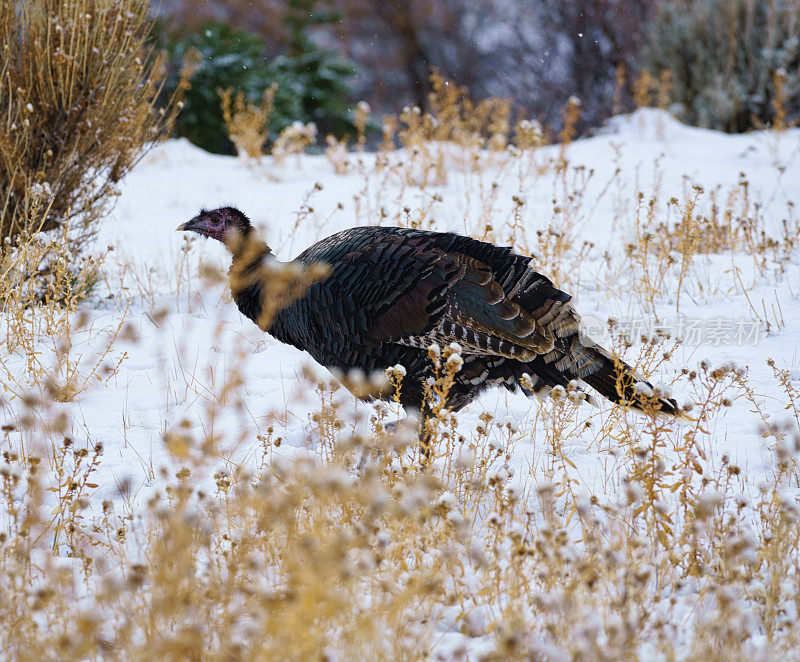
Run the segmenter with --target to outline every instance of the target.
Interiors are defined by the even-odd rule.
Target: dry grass
[[[271,147],[270,152],[276,165],[281,166],[290,155],[296,155],[298,156],[304,152],[306,148],[316,142],[317,129],[314,123],[309,123],[304,125],[300,122],[295,122],[282,130]]]
[[[236,149],[239,156],[248,159],[260,160],[263,150],[269,136],[269,124],[274,104],[274,100],[277,89],[277,83],[273,83],[264,91],[260,105],[246,100],[242,92],[238,92],[234,95],[232,88],[218,91],[221,101],[221,107],[228,134]]]
[[[97,283],[104,278],[103,264],[107,254],[76,255],[76,247],[70,240],[70,225],[66,223],[52,233],[21,234],[15,244],[6,251],[0,273],[0,300],[3,309],[0,366],[0,384],[8,397],[24,398],[33,389],[57,401],[70,401],[97,383],[106,383],[116,372],[125,355],[114,350],[115,342],[127,316],[129,302],[122,297],[118,302],[121,314],[116,327],[99,336],[93,330],[86,312],[79,309]],[[37,213],[46,214],[46,207]]]
[[[111,2],[104,0],[37,0],[23,3],[3,2],[0,8],[0,237],[13,239],[22,231],[34,232],[52,230],[70,221],[76,245],[91,236],[93,224],[105,214],[116,192],[116,184],[142,156],[142,146],[164,136],[176,107],[160,114],[152,106],[160,86],[159,63],[153,60],[146,44],[149,25],[148,4],[142,0]]]
[[[85,311],[78,312],[79,306],[105,277],[103,265],[111,248],[89,255],[81,253],[99,221],[110,209],[119,182],[154,142],[165,136],[179,107],[177,100],[158,112],[154,106],[161,79],[160,67],[146,43],[151,22],[146,1],[108,2],[104,0],[37,0],[23,3],[5,2],[0,8],[0,106],[0,238],[0,304],[3,311],[0,368],[0,382],[8,397],[25,398],[32,392],[60,402],[72,400],[94,385],[107,383],[126,356],[113,348],[127,316],[128,301],[121,297],[117,302],[121,316],[116,327],[97,335]]]
[[[212,352],[197,365],[184,364],[162,383],[165,420],[179,390],[193,402],[199,422],[181,420],[159,431],[170,465],[161,469],[139,456],[151,484],[138,496],[125,481],[114,490],[100,483],[106,447],[61,406],[61,401],[103,389],[124,351],[143,351],[118,310],[119,326],[81,363],[71,353],[89,331],[80,315],[80,298],[32,300],[9,270],[2,281],[9,302],[3,314],[5,349],[30,365],[21,382],[15,363],[0,371],[4,392],[0,474],[0,654],[19,659],[426,659],[458,633],[451,657],[488,660],[573,659],[786,659],[800,648],[798,614],[800,394],[788,371],[773,364],[773,383],[765,385],[734,365],[676,365],[678,343],[666,334],[638,344],[615,333],[616,349],[645,376],[672,372],[671,387],[687,396],[692,420],[682,425],[613,408],[591,409],[575,387],[556,388],[526,421],[508,422],[486,411],[469,430],[441,404],[462,362],[458,346],[429,349],[437,378],[430,385],[422,445],[413,426],[392,432],[390,406],[355,410],[343,390],[403,389],[403,368],[395,367],[386,375],[321,377],[311,368],[268,425],[254,424],[246,403],[248,347],[230,351],[232,367],[216,371]],[[567,148],[541,155],[546,136],[534,122],[511,123],[503,104],[467,104],[463,91],[439,80],[431,114],[409,109],[398,122],[385,121],[384,147],[374,161],[337,143],[342,170],[364,181],[355,200],[357,220],[434,227],[447,180],[465,194],[455,207],[466,232],[534,254],[538,267],[575,292],[587,276],[580,267],[597,249],[579,239],[594,204],[584,196],[598,174],[570,163]],[[797,232],[788,221],[783,236],[771,238],[746,183],[710,194],[688,184],[682,200],[664,200],[659,190],[625,197],[617,170],[600,193],[620,201],[619,217],[635,231],[628,251],[598,258],[597,283],[611,295],[630,286],[645,314],[663,310],[674,286],[687,293],[697,262],[710,255],[748,256],[761,283],[781,276],[797,246]],[[716,426],[731,406],[751,411],[750,422],[761,425],[772,476],[756,483],[748,469],[715,452]],[[181,299],[206,286],[189,265],[190,240],[172,274],[144,274],[129,266],[123,278],[156,324],[169,320],[169,311],[155,311],[158,287],[150,278],[175,279]],[[306,271],[275,269],[231,278],[261,278],[270,285],[266,318],[325,272],[316,267]],[[306,427],[308,450],[291,454],[282,446],[285,423],[316,398]],[[763,400],[768,387],[785,397],[788,420],[772,423]],[[297,212],[294,229],[314,221],[316,184]],[[520,184],[511,205],[501,205],[498,171]],[[103,277],[103,263],[74,266],[77,284]],[[17,247],[18,264],[37,263],[37,241],[24,240]],[[544,178],[553,186],[552,200],[530,200],[525,191]],[[599,459],[596,473],[588,477],[575,452],[576,445]],[[55,373],[42,358],[64,354]],[[402,151],[390,147],[400,124]],[[223,347],[221,320],[211,342]],[[43,352],[43,339],[58,348]]]
[[[272,658],[303,660],[323,654],[351,659],[421,659],[438,643],[436,623],[444,619],[469,638],[486,638],[481,659],[526,659],[559,654],[580,658],[634,659],[647,652],[668,658],[729,659],[749,655],[753,633],[763,633],[768,656],[785,657],[800,644],[792,615],[796,606],[800,511],[789,489],[797,480],[798,431],[774,430],[774,478],[752,497],[741,496],[744,471],[725,460],[716,468],[709,460],[709,423],[747,381],[743,370],[705,367],[684,379],[694,389],[696,423],[684,430],[659,421],[645,422],[618,411],[588,414],[573,392],[554,392],[535,423],[547,448],[541,467],[516,477],[510,455],[524,432],[485,413],[476,430],[465,433],[445,410],[437,409],[428,421],[430,446],[420,466],[413,432],[386,433],[379,410],[366,437],[348,432],[352,426],[334,396],[340,384],[330,379],[308,383],[321,396],[311,453],[290,462],[274,454],[280,442],[270,430],[262,439],[264,464],[219,470],[218,455],[231,438],[199,434],[187,421],[166,432],[163,440],[178,471],[160,473],[151,496],[137,504],[122,500],[97,503],[93,498],[103,446],[75,447],[67,419],[46,403],[29,402],[6,432],[0,478],[4,523],[0,541],[0,574],[5,592],[0,649],[8,656],[162,658]],[[574,437],[615,459],[605,479],[619,483],[622,492],[585,494],[565,446]],[[241,374],[234,369],[202,409],[205,430],[228,409],[240,408]],[[441,356],[442,373],[431,391],[436,402],[458,369],[457,350],[452,347]],[[361,472],[353,471],[362,448],[369,443],[383,452]],[[25,438],[24,455],[16,450],[15,436]],[[391,376],[402,387],[402,372]]]
[[[635,217],[636,242],[626,245],[627,265],[640,275],[632,281],[634,291],[653,316],[657,316],[655,304],[669,294],[674,294],[674,309],[679,313],[683,293],[689,291],[711,293],[720,288],[711,282],[691,281],[692,267],[699,259],[713,255],[729,255],[736,291],[746,295],[761,280],[783,275],[790,264],[793,253],[800,243],[800,222],[784,218],[781,234],[769,233],[761,205],[752,200],[749,183],[743,175],[737,185],[724,192],[717,190],[706,192],[702,186],[688,182],[684,199],[671,198],[665,202],[656,196],[648,199],[640,192]],[[742,275],[742,260],[736,261],[736,255],[753,262],[753,280],[745,281]],[[754,317],[766,324],[770,318],[762,301],[763,312],[747,297]],[[773,310],[772,318],[777,321],[782,317]],[[666,216],[666,221],[657,221],[659,216]],[[661,213],[665,203],[667,213]]]
[[[0,112],[0,235],[4,240],[0,249],[0,302],[3,312],[0,380],[6,393],[23,399],[33,389],[57,401],[70,401],[95,384],[108,382],[125,356],[112,349],[127,313],[127,301],[119,300],[121,316],[118,326],[97,338],[85,313],[76,314],[80,305],[104,277],[103,264],[110,250],[85,256],[81,251],[94,232],[96,222],[108,212],[119,182],[153,142],[165,135],[179,104],[158,113],[153,105],[160,81],[159,65],[145,45],[150,24],[147,3],[135,0],[111,3],[100,0],[40,1],[2,4],[0,11],[0,96],[2,108]]]
[[[277,83],[272,83],[264,92],[261,102],[257,104],[247,101],[242,92],[236,92],[231,88],[218,90],[224,119],[230,140],[234,145],[240,158],[258,163],[267,152],[272,156],[271,163],[281,168],[289,156],[302,154],[307,147],[317,142],[317,129],[314,123],[303,124],[297,121],[284,128],[268,146],[270,119],[277,90]],[[363,131],[366,121],[362,112],[359,117],[362,121],[359,140],[363,140]],[[329,145],[336,145],[338,141],[333,136],[328,136]],[[274,177],[274,173],[269,174]]]

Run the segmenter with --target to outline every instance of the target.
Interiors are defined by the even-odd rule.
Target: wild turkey
[[[236,208],[225,207],[202,213],[178,227],[226,242],[233,251],[231,290],[239,311],[281,341],[308,352],[319,364],[346,372],[356,367],[367,374],[401,364],[406,370],[401,389],[401,404],[419,410],[424,401],[424,385],[432,370],[427,348],[433,343],[445,345],[454,341],[460,345],[463,364],[449,393],[448,407],[457,412],[490,386],[521,388],[530,396],[579,379],[613,402],[641,410],[673,415],[680,413],[674,400],[652,394],[652,387],[629,367],[579,334],[579,318],[570,303],[571,297],[534,270],[532,260],[511,250],[455,234],[391,227],[357,227],[338,232],[303,251],[294,262],[298,267],[322,263],[330,266],[327,277],[300,290],[305,293],[265,321],[263,308],[269,277],[245,278],[266,266],[277,264],[267,244],[255,238],[248,218]],[[229,239],[240,237],[235,246]]]

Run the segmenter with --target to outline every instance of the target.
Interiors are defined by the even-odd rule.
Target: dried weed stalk
[[[93,224],[104,216],[117,190],[116,184],[142,156],[144,147],[165,135],[179,104],[159,113],[153,105],[162,81],[160,61],[153,58],[146,41],[151,23],[147,3],[142,0],[32,0],[24,3],[4,2],[0,5],[0,212],[0,237],[13,239],[26,229],[31,232],[52,230],[71,220],[76,245],[91,236]],[[42,219],[34,211],[43,208],[47,210]]]

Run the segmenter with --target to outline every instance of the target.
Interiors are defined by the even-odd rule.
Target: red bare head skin
[[[251,227],[250,221],[244,213],[232,207],[223,207],[208,211],[203,209],[199,214],[190,220],[178,226],[177,231],[193,231],[207,237],[215,239],[225,244],[235,232],[247,236]]]

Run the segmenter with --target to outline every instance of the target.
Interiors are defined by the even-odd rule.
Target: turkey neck
[[[260,278],[260,271],[263,261],[269,259],[274,259],[271,249],[264,241],[253,237],[251,232],[243,236],[234,238],[227,244],[233,256],[232,262],[228,272],[232,297],[241,313],[257,324],[262,311],[263,301]]]
[[[276,259],[269,246],[262,240],[256,239],[251,236],[247,236],[231,247],[233,258],[229,273],[232,298],[242,314],[280,341],[291,345],[299,346],[292,331],[296,331],[297,321],[293,312],[294,306],[290,305],[277,313],[266,328],[260,322],[264,299],[262,289],[262,280],[264,276],[261,270],[265,261],[269,260],[282,264]]]

